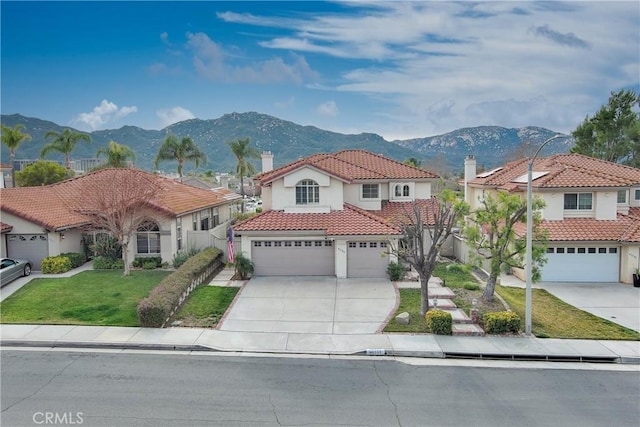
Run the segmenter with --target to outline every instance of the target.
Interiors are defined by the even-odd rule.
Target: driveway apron
[[[396,303],[396,291],[391,281],[384,279],[337,279],[333,277],[254,277],[242,288],[233,305],[224,318],[218,329],[228,331],[339,334],[367,334],[376,333],[384,324],[387,318],[394,310]]]

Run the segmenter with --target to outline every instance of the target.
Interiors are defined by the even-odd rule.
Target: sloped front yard
[[[130,277],[123,277],[122,271],[86,271],[70,277],[34,279],[0,304],[0,323],[96,325],[111,326],[139,326],[136,308],[138,304],[169,272],[159,271],[132,271]]]

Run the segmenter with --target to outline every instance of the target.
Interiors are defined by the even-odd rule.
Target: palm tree
[[[184,137],[179,140],[177,136],[173,134],[169,134],[162,145],[161,145],[155,158],[154,164],[156,169],[161,161],[177,161],[177,171],[181,179],[182,175],[183,165],[185,161],[194,161],[196,168],[199,167],[200,163],[207,163],[207,155],[197,147],[190,137]]]
[[[1,137],[2,143],[10,150],[10,160],[12,168],[12,185],[16,187],[15,178],[14,164],[15,156],[15,151],[21,143],[31,139],[30,135],[21,131],[26,127],[21,124],[17,124],[12,128],[3,124],[1,127]]]
[[[135,160],[136,156],[134,151],[129,147],[111,140],[107,147],[100,148],[96,153],[96,157],[99,157],[104,154],[107,158],[105,165],[106,167],[123,168],[127,167],[127,161],[131,160]]]
[[[70,155],[79,141],[83,140],[87,142],[91,142],[91,136],[88,134],[75,131],[68,128],[61,132],[49,131],[45,134],[45,139],[53,138],[51,142],[43,147],[41,151],[41,157],[44,158],[46,154],[52,151],[64,154],[65,160],[65,166],[67,170],[67,176],[71,177]]]
[[[260,158],[260,154],[257,148],[249,146],[250,142],[250,138],[240,138],[233,141],[228,142],[228,144],[237,159],[236,172],[240,178],[240,186],[241,194],[244,200],[244,182],[243,177],[253,175],[257,172],[253,164],[249,163],[248,159],[253,158]],[[244,203],[243,205],[243,212],[244,210]]]

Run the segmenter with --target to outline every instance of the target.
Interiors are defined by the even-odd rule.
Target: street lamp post
[[[526,336],[531,336],[532,320],[532,269],[533,265],[532,254],[533,212],[532,203],[532,185],[533,165],[534,161],[544,146],[555,139],[561,138],[564,136],[559,134],[548,139],[542,143],[528,163],[527,192],[526,243],[526,291],[525,332]]]

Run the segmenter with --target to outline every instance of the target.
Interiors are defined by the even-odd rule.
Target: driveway
[[[555,296],[571,305],[595,315],[634,330],[640,332],[640,289],[632,286],[619,283],[580,283],[558,282],[542,282],[535,285],[535,286],[546,290]]]
[[[219,330],[232,331],[309,333],[332,334],[366,334],[375,333],[384,325],[387,318],[393,312],[396,302],[396,292],[392,282],[386,279],[337,279],[333,277],[317,277],[254,277],[242,288],[233,305],[219,326]]]

